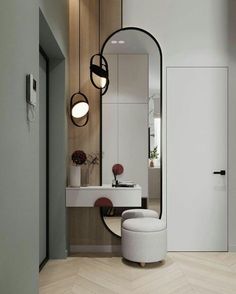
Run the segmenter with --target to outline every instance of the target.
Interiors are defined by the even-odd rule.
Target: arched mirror
[[[116,180],[125,185],[132,186],[139,185],[142,189],[142,208],[147,208],[155,210],[161,215],[162,185],[161,144],[162,146],[161,135],[162,69],[162,56],[160,47],[157,41],[150,33],[138,28],[124,28],[112,34],[105,42],[102,48],[102,55],[108,60],[110,85],[108,90],[105,95],[101,96],[101,156],[102,160],[101,169],[101,184],[104,185],[114,183],[114,176],[112,170],[113,164],[120,164],[124,167],[122,173],[117,175]],[[111,208],[102,208],[101,212],[103,220],[108,229],[118,236],[121,236],[121,214],[125,210],[139,207],[113,207]]]

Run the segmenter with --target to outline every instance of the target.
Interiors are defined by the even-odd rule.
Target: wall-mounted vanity
[[[101,207],[101,215],[105,226],[112,232],[118,236],[122,235],[121,234],[121,225],[120,216],[116,217],[114,214],[117,213],[117,209],[125,207],[134,208],[140,208],[142,204],[142,190],[140,186],[136,185],[131,188],[117,187],[113,187],[110,185],[101,185],[103,186],[75,187],[68,187],[66,190],[66,208],[86,208]],[[111,206],[107,208],[106,199],[110,201]],[[99,200],[103,201],[103,205],[101,201],[99,204]],[[114,216],[111,216],[111,212],[114,215]]]
[[[114,207],[141,207],[142,193],[142,188],[138,185],[132,188],[117,187],[113,187],[110,185],[103,185],[101,186],[75,187],[68,187],[66,190],[66,207],[95,207],[96,201],[100,198],[105,198],[109,199],[112,203]]]

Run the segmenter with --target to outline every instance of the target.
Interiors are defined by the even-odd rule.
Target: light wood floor
[[[199,253],[169,253],[166,261],[162,264],[151,264],[143,268],[134,263],[128,262],[119,257],[104,257],[100,258],[84,257],[73,257],[66,260],[60,260],[50,261],[42,271],[39,278],[40,294],[86,294],[90,293],[99,294],[112,294],[116,293],[121,294],[132,293],[141,294],[236,294],[236,253]]]

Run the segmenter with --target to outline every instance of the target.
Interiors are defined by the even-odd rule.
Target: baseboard
[[[73,253],[117,253],[121,252],[121,246],[119,245],[70,245],[70,252]]]
[[[236,252],[236,245],[229,245],[229,252]]]

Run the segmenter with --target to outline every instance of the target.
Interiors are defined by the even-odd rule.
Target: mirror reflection
[[[111,184],[123,187],[127,185],[127,189],[140,186],[142,190],[142,208],[152,209],[156,211],[160,214],[161,192],[161,74],[161,55],[157,44],[151,36],[142,30],[136,29],[124,29],[115,33],[108,39],[104,45],[102,53],[108,61],[110,83],[108,91],[102,98],[102,185]],[[133,209],[139,207],[118,207],[102,208],[102,213],[103,219],[106,225],[111,231],[117,235],[121,236],[121,216],[122,212],[128,209]],[[123,168],[122,172],[114,179],[113,166],[119,163]]]

